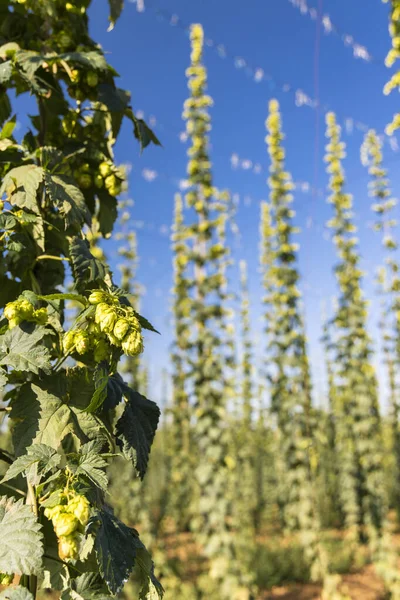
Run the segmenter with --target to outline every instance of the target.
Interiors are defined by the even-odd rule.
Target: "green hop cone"
[[[89,173],[81,173],[78,179],[78,182],[79,186],[83,189],[89,189],[92,185],[92,179]]]
[[[8,586],[9,585],[13,582],[14,576],[14,574],[2,573],[0,573],[0,585]]]
[[[47,309],[45,308],[41,308],[36,310],[33,312],[33,318],[37,323],[41,325],[45,325],[47,322],[48,316]]]
[[[13,301],[15,302],[11,302],[7,303],[4,309],[4,317],[9,320],[15,319],[19,317],[19,305],[18,301]]]
[[[104,360],[108,360],[110,353],[110,349],[105,339],[100,339],[96,342],[94,350],[94,359],[96,362],[100,362]]]
[[[88,299],[89,303],[93,305],[97,305],[101,303],[107,303],[108,297],[109,295],[105,292],[101,290],[95,290],[90,294]]]
[[[52,521],[54,530],[57,536],[58,537],[67,536],[76,531],[79,525],[79,521],[74,514],[66,512],[60,512],[53,517]],[[63,507],[64,509],[67,507]]]
[[[122,341],[128,332],[130,328],[130,323],[127,319],[123,318],[119,318],[115,324],[114,328],[113,333],[115,337],[118,340]]]
[[[103,187],[104,183],[104,181],[100,174],[96,174],[94,178],[94,184],[96,188],[100,189]]]
[[[113,188],[118,184],[118,180],[114,174],[110,174],[112,175],[108,175],[105,179],[105,186],[109,191],[112,187]]]
[[[134,356],[140,354],[144,350],[143,339],[140,330],[133,330],[128,334],[124,340],[121,345],[123,350],[126,355],[130,356]]]
[[[17,318],[11,319],[9,321],[9,329],[11,329],[15,327],[21,323],[22,319],[18,317]]]
[[[108,333],[112,332],[114,327],[117,316],[114,308],[107,305],[104,309],[104,303],[98,305],[96,309],[95,320],[99,325],[102,332]]]
[[[74,338],[76,352],[81,355],[86,353],[90,348],[90,339],[88,333],[85,331],[77,331]]]
[[[20,301],[19,302],[19,315],[23,320],[27,320],[33,318],[34,308],[33,306],[28,300],[24,299]]]
[[[58,552],[60,559],[66,561],[71,560],[75,560],[78,556],[78,543],[77,539],[75,535],[64,535],[59,537],[58,542]]]
[[[104,178],[108,177],[112,172],[112,168],[110,164],[107,162],[102,162],[101,164],[100,162],[99,169],[100,175]]]
[[[77,495],[68,502],[67,508],[68,512],[72,513],[78,520],[82,526],[86,526],[89,520],[90,516],[90,505],[86,497],[82,495]]]
[[[74,349],[75,345],[75,335],[77,331],[73,329],[64,334],[63,341],[63,349],[65,353],[69,353]]]
[[[114,336],[113,332],[109,332],[108,334],[107,332],[107,337],[111,345],[118,347],[122,346],[121,345],[121,342]]]
[[[99,79],[97,73],[93,71],[87,73],[86,78],[87,84],[91,87],[93,87],[97,86]]]
[[[50,520],[51,520],[65,510],[65,506],[61,505],[55,505],[57,506],[45,508],[44,513],[45,516]]]

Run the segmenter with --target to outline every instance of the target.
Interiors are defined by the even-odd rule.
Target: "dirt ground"
[[[385,596],[385,590],[382,582],[376,574],[373,565],[369,565],[357,573],[350,574],[342,576],[343,588],[343,592],[346,592],[352,600],[384,600]],[[313,584],[295,584],[281,587],[276,587],[269,591],[266,591],[260,600],[321,600],[321,590],[320,586]]]

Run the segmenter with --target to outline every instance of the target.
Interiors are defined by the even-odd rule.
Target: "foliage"
[[[385,496],[382,477],[381,435],[375,372],[370,362],[371,344],[366,328],[367,311],[361,288],[362,273],[359,268],[358,240],[354,235],[356,228],[352,220],[352,197],[344,192],[345,180],[341,162],[345,155],[345,145],[340,140],[340,128],[333,113],[329,113],[326,118],[328,141],[326,159],[330,176],[330,188],[332,193],[329,199],[334,209],[334,217],[327,223],[334,231],[334,240],[339,260],[335,269],[340,295],[333,323],[335,330],[333,351],[335,402],[333,407],[336,425],[336,446],[340,462],[340,484],[341,500],[347,526],[354,536],[359,538],[366,533],[372,541],[380,533],[385,512]],[[363,533],[360,528],[363,524],[367,530]]]
[[[186,393],[192,393],[196,421],[195,442],[201,457],[195,473],[196,485],[193,501],[191,526],[210,563],[209,577],[203,577],[199,583],[201,597],[229,598],[243,588],[242,595],[247,593],[241,577],[234,550],[234,539],[228,523],[229,511],[228,499],[225,493],[229,475],[226,459],[229,443],[224,424],[226,417],[226,371],[223,364],[230,364],[225,354],[226,346],[225,274],[227,249],[224,243],[224,233],[228,212],[228,196],[213,186],[207,134],[210,129],[210,118],[208,110],[213,100],[206,94],[207,76],[202,62],[203,44],[203,30],[199,24],[191,27],[191,65],[187,72],[190,97],[185,103],[183,116],[186,121],[186,129],[191,144],[188,150],[188,190],[185,197],[187,206],[194,219],[193,225],[181,217],[181,208],[177,199],[175,234],[176,270],[176,301],[175,308],[177,341],[176,339],[175,379],[177,386],[175,401],[183,404],[185,411]],[[181,363],[179,355],[186,347],[187,365]],[[187,340],[186,320],[189,316],[192,326]],[[186,427],[184,414],[178,427]],[[183,368],[186,373],[185,387],[183,384]]]
[[[0,67],[2,90],[0,117],[1,230],[0,305],[3,310],[0,335],[0,382],[5,389],[2,410],[9,413],[13,446],[0,451],[0,457],[8,466],[1,483],[7,494],[0,498],[0,569],[3,583],[10,583],[17,574],[23,587],[13,589],[9,597],[25,599],[36,595],[38,587],[51,588],[65,598],[109,597],[119,591],[134,568],[140,587],[139,598],[162,598],[163,591],[154,574],[152,561],[137,532],[120,522],[106,503],[108,484],[106,469],[120,451],[143,478],[160,413],[157,405],[125,384],[117,369],[122,355],[135,356],[143,351],[143,330],[155,329],[129,302],[124,291],[117,288],[97,246],[100,236],[110,236],[117,216],[117,197],[126,185],[124,171],[114,163],[113,150],[124,117],[130,121],[142,149],[151,142],[160,144],[144,122],[136,118],[130,105],[130,94],[115,85],[116,72],[107,62],[101,48],[88,36],[88,0],[73,3],[25,0],[17,2],[1,2]],[[12,116],[12,97],[30,93],[37,105],[23,134],[15,136],[16,115]],[[121,12],[122,2],[110,1],[112,25]],[[71,306],[79,307],[71,328],[67,327]]]
[[[265,318],[267,323],[268,357],[269,367],[268,372],[271,400],[271,408],[278,425],[283,471],[282,509],[284,526],[289,530],[299,530],[310,562],[312,576],[316,581],[325,575],[326,559],[318,538],[319,523],[315,508],[315,497],[311,472],[310,457],[313,452],[310,415],[311,401],[310,379],[304,334],[299,302],[300,293],[297,287],[299,277],[296,266],[296,246],[291,239],[295,230],[292,224],[294,213],[291,207],[293,186],[290,175],[284,170],[285,153],[282,145],[283,137],[278,102],[272,99],[269,106],[269,115],[266,123],[268,134],[266,139],[271,162],[269,183],[270,191],[270,208],[263,208],[262,241],[262,266],[269,270],[262,275],[267,285]]]

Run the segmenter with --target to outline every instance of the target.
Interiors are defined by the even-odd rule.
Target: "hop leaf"
[[[146,469],[151,447],[157,427],[160,414],[160,411],[157,405],[140,394],[130,389],[125,383],[121,385],[124,395],[128,400],[123,413],[116,425],[116,440],[118,445],[126,457],[130,459],[141,477],[143,479]]]
[[[40,531],[41,527],[32,511],[30,507],[24,504],[22,500],[14,501],[16,500],[4,496],[0,498],[0,572],[23,574],[38,574],[42,566],[43,544],[43,537]]]

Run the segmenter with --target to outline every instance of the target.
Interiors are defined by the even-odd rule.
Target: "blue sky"
[[[359,124],[366,124],[382,132],[397,108],[398,96],[385,97],[381,91],[390,74],[383,61],[390,44],[387,26],[387,5],[370,1],[366,10],[366,0],[307,0],[308,8],[322,6],[323,14],[330,16],[339,33],[326,34],[321,25],[319,53],[315,52],[318,27],[316,21],[301,13],[290,0],[191,0],[144,0],[146,11],[138,14],[135,4],[127,2],[123,15],[113,31],[107,33],[107,2],[94,2],[91,11],[91,34],[110,53],[109,60],[121,75],[121,86],[132,91],[133,107],[156,119],[154,128],[164,148],[149,147],[141,157],[128,126],[124,129],[116,152],[118,161],[132,164],[129,195],[136,202],[131,215],[137,226],[140,259],[139,278],[146,288],[142,311],[164,335],[147,337],[145,356],[155,383],[154,395],[160,395],[158,372],[168,365],[168,347],[171,340],[170,316],[172,275],[169,233],[172,217],[173,197],[186,170],[186,146],[178,138],[184,127],[181,118],[182,106],[187,94],[185,70],[189,63],[189,40],[182,28],[169,24],[169,15],[178,15],[182,23],[200,22],[215,46],[206,49],[204,57],[209,76],[209,92],[215,103],[212,113],[211,153],[216,185],[240,195],[237,220],[241,236],[240,242],[232,238],[234,259],[246,258],[249,266],[254,335],[263,345],[258,264],[259,202],[269,194],[266,185],[268,162],[264,140],[267,103],[274,96],[280,101],[286,135],[287,165],[295,181],[306,181],[322,190],[320,194],[295,192],[296,221],[302,230],[297,240],[301,246],[299,258],[314,379],[316,400],[323,404],[324,369],[319,342],[321,331],[321,304],[324,299],[329,304],[336,291],[332,268],[336,260],[332,244],[323,226],[332,213],[326,201],[326,177],[324,171],[324,111],[295,105],[296,90],[301,90],[311,98],[319,96],[321,105],[335,111],[342,125],[348,119],[343,138],[349,146],[345,166],[349,192],[353,194],[364,268],[366,272],[365,290],[371,301],[370,329],[376,348],[379,305],[374,297],[373,272],[381,260],[379,237],[368,228],[372,218],[367,190],[368,176],[358,157],[363,135]],[[356,42],[366,47],[375,60],[367,62],[353,56],[353,47],[344,44],[343,34],[350,34]],[[393,172],[400,155],[386,144],[385,153],[395,196],[400,178]],[[262,173],[255,173],[254,169],[232,168],[232,154],[261,165]],[[143,169],[156,172],[157,178],[151,183],[142,178]],[[253,81],[256,66],[269,75],[260,82]],[[221,59],[215,47],[222,43],[230,56]],[[239,276],[235,266],[230,272],[234,287]],[[242,60],[253,67],[252,74],[247,73]]]

